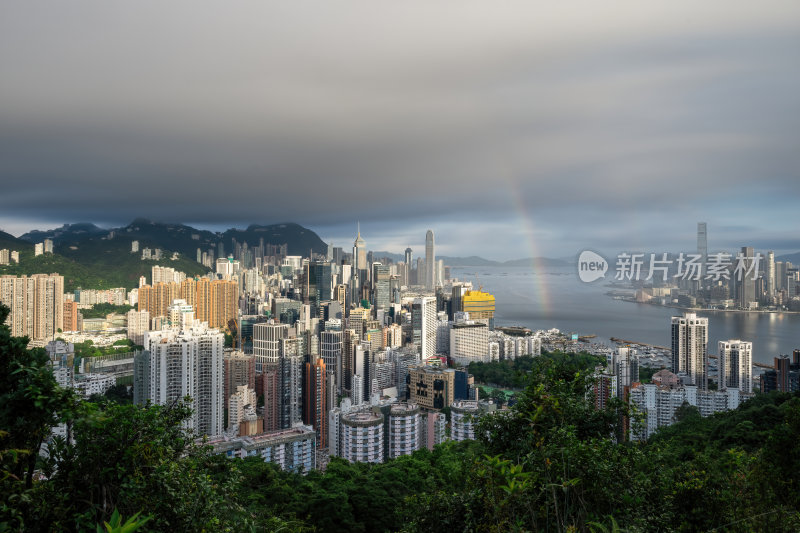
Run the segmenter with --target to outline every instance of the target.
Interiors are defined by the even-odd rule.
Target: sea
[[[496,297],[495,325],[519,325],[535,330],[556,328],[565,333],[576,333],[580,335],[596,335],[595,341],[611,345],[610,337],[665,347],[670,347],[671,316],[681,315],[683,311],[679,309],[615,299],[606,293],[614,290],[602,280],[592,283],[584,283],[579,280],[574,266],[541,268],[493,266],[489,267],[451,267],[451,277],[473,282],[475,287],[481,286]],[[800,314],[783,313],[697,311],[698,316],[709,318],[709,353],[717,354],[717,342],[738,339],[753,342],[753,361],[771,365],[775,356],[782,354],[791,354],[793,349],[800,349]]]

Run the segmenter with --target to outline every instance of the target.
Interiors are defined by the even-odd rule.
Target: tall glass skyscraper
[[[425,288],[432,291],[435,287],[437,282],[436,277],[436,272],[437,270],[436,266],[435,251],[434,234],[432,230],[428,230],[426,234],[425,263]]]
[[[707,244],[707,224],[701,221],[697,226],[697,252],[701,257],[701,264],[700,269],[701,279],[700,283],[703,287],[705,280],[704,281],[705,274],[705,267],[707,260],[708,249]]]
[[[685,313],[682,317],[676,316],[671,318],[672,338],[672,371],[677,375],[685,374],[695,386],[703,390],[708,390],[708,318],[697,317],[695,313]]]

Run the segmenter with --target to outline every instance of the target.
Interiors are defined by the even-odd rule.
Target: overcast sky
[[[800,169],[800,1],[469,2],[289,1],[52,2],[0,0],[0,227],[12,233],[82,221],[118,226],[140,216],[213,228],[291,221],[306,225],[337,245],[351,246],[358,220],[369,248],[401,251],[407,244],[422,250],[426,228],[435,229],[440,253],[509,259],[533,255],[573,256],[581,249],[692,249],[697,221],[708,221],[710,250],[745,245],[791,252],[800,250],[798,227]]]

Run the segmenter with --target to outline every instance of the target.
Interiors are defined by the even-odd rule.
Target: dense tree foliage
[[[797,531],[800,526],[798,483],[800,476],[800,397],[774,393],[749,400],[738,410],[702,419],[694,406],[682,406],[678,423],[661,431],[648,445],[621,441],[621,417],[635,417],[624,404],[614,403],[604,411],[594,411],[586,398],[589,369],[573,373],[557,361],[539,357],[528,377],[528,386],[515,407],[497,416],[482,418],[480,435],[487,454],[477,465],[465,489],[455,494],[441,493],[418,511],[421,522],[411,530],[424,531],[455,524],[458,530],[523,531],[610,530],[616,524],[628,531]]]
[[[515,388],[522,388],[526,386],[529,380],[528,376],[538,365],[539,357],[527,356],[522,356],[512,360],[508,359],[486,363],[482,362],[471,362],[467,370],[474,376],[477,383],[488,384],[496,387]],[[560,352],[548,352],[544,351],[541,357],[550,360],[575,371],[591,368],[598,364],[605,364],[605,359],[585,352],[575,354]]]
[[[0,506],[0,528],[25,528],[25,515],[30,513],[30,503],[28,495],[34,484],[34,473],[39,450],[50,433],[50,428],[58,422],[60,418],[67,419],[76,401],[71,392],[59,388],[48,366],[48,356],[43,349],[26,350],[28,339],[11,337],[9,327],[3,324],[9,314],[9,308],[0,304],[0,468],[0,488],[4,498]]]
[[[116,305],[108,303],[100,303],[92,306],[92,308],[81,310],[81,313],[84,318],[103,318],[112,313],[124,314],[135,308],[129,305]]]
[[[96,346],[93,341],[91,339],[78,343],[74,343],[74,349],[76,364],[81,358],[90,357],[97,357],[105,355],[109,355],[127,353],[137,350],[143,349],[143,347],[136,345],[128,339],[122,339],[109,346]]]
[[[334,457],[324,472],[288,473],[255,458],[228,460],[195,443],[183,429],[189,410],[183,405],[139,407],[102,398],[84,403],[56,386],[41,350],[26,351],[26,339],[11,339],[6,326],[0,326],[0,491],[0,530],[51,531],[121,530],[126,522],[143,531],[406,531],[613,531],[798,531],[800,521],[800,396],[775,393],[754,398],[735,411],[701,419],[695,409],[683,407],[676,424],[659,432],[647,445],[625,441],[623,419],[636,416],[624,403],[613,401],[606,410],[595,410],[588,392],[595,360],[558,354],[524,360],[525,386],[514,407],[480,419],[477,441],[445,444],[379,465],[351,464]],[[39,446],[54,422],[64,422],[69,438],[52,438],[47,456],[37,460]],[[126,401],[122,389],[111,395]]]
[[[653,375],[667,367],[659,366],[639,366],[639,381],[642,383],[651,383]]]

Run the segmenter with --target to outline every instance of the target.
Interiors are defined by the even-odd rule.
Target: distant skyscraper
[[[436,354],[436,338],[437,326],[436,299],[433,297],[424,297],[415,299],[412,304],[412,330],[413,344],[419,348],[419,353],[423,359],[432,356]]]
[[[408,388],[406,392],[406,398],[429,410],[450,407],[454,400],[456,371],[452,369],[445,369],[435,368],[425,365],[420,365],[408,369]]]
[[[614,371],[617,383],[616,386],[617,394],[620,399],[624,399],[632,384],[639,381],[639,358],[636,350],[629,347],[620,347],[614,357]]]
[[[257,371],[261,371],[265,364],[277,364],[280,353],[280,343],[288,334],[288,324],[263,323],[253,324],[253,352],[255,356]]]
[[[719,378],[718,389],[734,388],[739,390],[744,393],[752,393],[752,343],[738,340],[718,341],[719,365]]]
[[[766,259],[766,288],[767,298],[770,299],[774,294],[776,290],[775,279],[776,281],[776,271],[775,264],[774,251],[768,251]]]
[[[463,311],[469,313],[470,320],[476,320],[484,323],[491,329],[495,328],[494,327],[495,298],[492,294],[478,290],[468,290],[462,293],[462,287],[459,287],[458,294],[460,295],[458,307],[457,311]]]
[[[362,277],[361,271],[367,269],[366,246],[364,241],[360,234],[360,223],[358,229],[357,236],[354,242],[353,251],[353,259],[351,284],[352,294],[352,301],[356,303],[361,299],[360,296],[361,287],[365,280],[360,278]]]
[[[449,327],[444,328],[445,335],[449,335],[449,349],[450,355],[455,365],[466,367],[472,362],[489,362],[488,341],[488,327],[485,323],[470,321],[456,323]],[[445,325],[450,323],[445,321]]]
[[[366,268],[366,247],[364,239],[360,236],[360,224],[359,224],[356,238],[354,242],[353,251],[353,269],[357,270]]]
[[[76,301],[64,301],[63,324],[63,331],[80,331],[80,328],[82,320],[79,319],[79,313]],[[131,323],[129,319],[128,325],[129,339],[130,337]],[[139,342],[135,344],[141,344],[141,338]]]
[[[340,453],[342,457],[351,462],[361,462],[382,463],[384,459],[384,418],[382,414],[369,411],[356,411],[341,415],[341,448]]]
[[[411,285],[411,272],[413,268],[412,262],[413,260],[412,254],[412,250],[409,246],[405,251],[405,275],[404,280],[405,278],[406,285]]]
[[[426,234],[426,246],[425,251],[426,255],[425,260],[425,288],[432,291],[435,287],[437,282],[436,277],[436,268],[435,249],[434,234],[432,230],[428,230]]]
[[[143,345],[145,332],[149,331],[150,327],[150,316],[148,311],[142,311],[130,310],[127,314],[127,337],[137,345]]]
[[[234,351],[225,355],[223,360],[224,368],[224,397],[226,402],[229,402],[230,398],[236,391],[238,387],[243,385],[250,389],[255,390],[256,386],[255,381],[255,359],[253,355],[247,355],[240,351]]]
[[[672,371],[676,374],[685,374],[693,384],[704,390],[708,389],[708,319],[699,317],[694,313],[684,313],[684,317],[672,316]]]
[[[410,455],[422,446],[422,427],[423,419],[418,405],[410,402],[399,402],[391,406],[389,420],[389,444],[388,448],[389,458],[395,458],[405,455]]]
[[[701,257],[701,264],[700,268],[701,280],[700,282],[702,286],[705,282],[704,278],[705,274],[705,267],[707,260],[708,251],[707,244],[707,225],[704,221],[697,224],[697,252]]]
[[[329,331],[327,330],[320,333],[320,354],[324,362],[328,372],[333,372],[335,376],[336,387],[340,392],[342,387],[342,331]]]
[[[317,316],[321,302],[330,301],[332,297],[332,288],[333,273],[331,263],[325,262],[316,262],[308,264],[308,274],[307,278],[308,286],[308,296],[309,302],[312,307],[312,313]]]
[[[327,377],[326,366],[322,358],[318,358],[314,364],[309,362],[305,363],[305,380],[303,410],[303,421],[314,428],[317,434],[317,443],[319,448],[327,448],[328,425],[327,384]]]
[[[35,274],[29,277],[25,276],[18,277],[9,275],[0,276],[0,302],[8,306],[11,311],[6,322],[10,327],[12,336],[26,336],[34,340],[54,339],[59,330],[64,328],[64,277],[57,274]]]
[[[453,441],[458,442],[474,439],[477,420],[479,415],[479,405],[477,401],[460,400],[452,404],[451,411],[452,422],[451,425],[451,437]]]
[[[391,273],[389,265],[383,265],[379,263],[374,263],[373,268],[372,282],[373,284],[373,304],[376,309],[387,310],[390,304],[390,281]]]
[[[303,356],[299,355],[293,355],[290,350],[286,355],[281,355],[278,362],[279,412],[280,429],[287,429],[302,421]],[[283,344],[292,339],[284,339]]]
[[[262,373],[257,376],[257,389],[264,397],[264,431],[275,431],[280,429],[280,390],[279,367],[278,363],[270,363],[263,366]]]
[[[740,308],[748,308],[752,302],[756,302],[755,287],[755,281],[753,278],[753,273],[748,271],[752,268],[754,259],[754,249],[751,247],[741,247],[741,253],[744,258],[744,268],[740,275],[741,279],[737,276],[736,280],[739,290],[738,294],[739,304]]]
[[[781,261],[775,261],[775,284],[774,291],[778,292],[785,289],[786,279],[786,266],[785,262]]]
[[[224,400],[223,359],[224,335],[216,329],[209,329],[202,325],[183,330],[174,329],[146,332],[144,336],[145,351],[136,356],[134,374],[134,401],[138,404],[149,402],[160,405],[169,405],[190,395],[193,414],[186,424],[195,434],[212,436],[221,434],[223,430]]]

